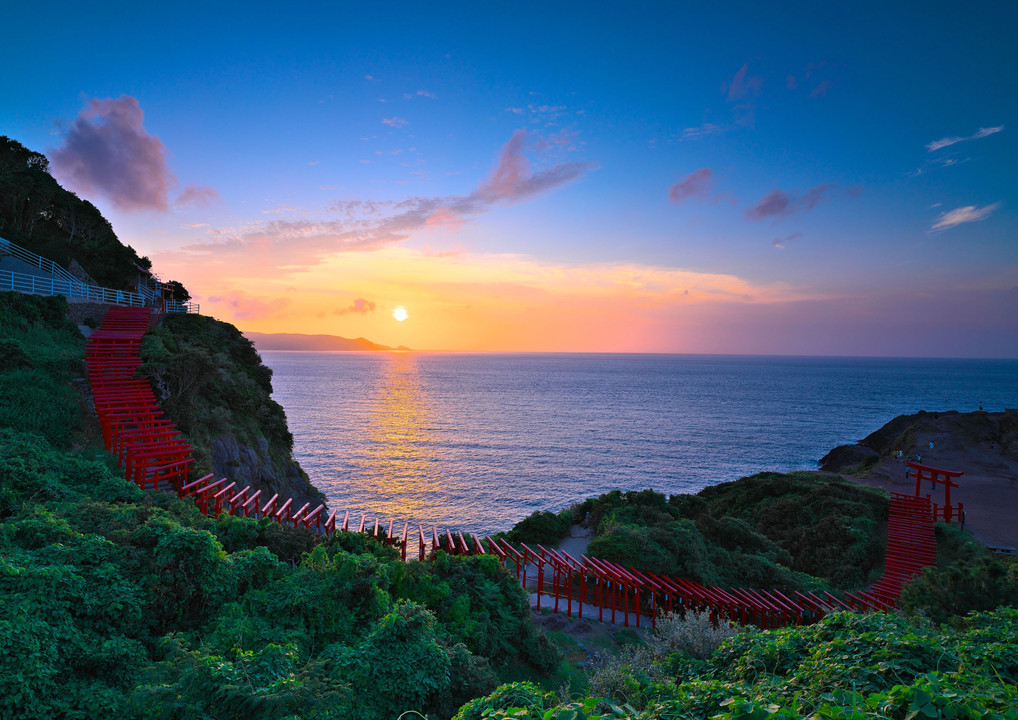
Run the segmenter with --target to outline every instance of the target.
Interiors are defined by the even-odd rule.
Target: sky
[[[206,313],[256,332],[323,333],[438,351],[646,352],[931,357],[1018,357],[1018,6],[1014,3],[477,3],[335,3],[327,9],[304,3],[62,3],[20,3],[4,12],[10,28],[0,49],[0,132],[48,156],[55,178],[105,213],[121,240],[152,259],[160,277],[182,281]]]

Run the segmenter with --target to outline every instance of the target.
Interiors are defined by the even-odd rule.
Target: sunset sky
[[[1010,3],[625,3],[335,3],[326,10],[282,3],[57,4],[20,3],[6,9],[0,78],[0,132],[48,156],[56,179],[102,209],[121,239],[152,259],[161,277],[183,281],[206,313],[258,332],[326,333],[430,350],[672,352],[841,355],[1018,357],[1018,4]]]

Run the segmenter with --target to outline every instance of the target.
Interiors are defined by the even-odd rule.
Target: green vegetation
[[[287,427],[284,411],[271,397],[271,369],[264,365],[253,345],[233,325],[205,316],[190,314],[170,314],[144,337],[141,352],[144,364],[141,370],[150,380],[163,408],[174,420],[195,447],[200,474],[213,471],[212,452],[213,440],[224,434],[233,434],[239,442],[256,447],[260,438],[265,440],[277,472],[283,474],[285,463],[292,462],[293,438]]]
[[[0,596],[0,718],[393,718],[409,708],[440,718],[452,716],[464,702],[495,689],[501,680],[554,678],[560,657],[533,625],[524,591],[491,557],[440,557],[432,563],[403,563],[393,549],[367,537],[341,533],[322,543],[309,532],[284,527],[267,520],[202,516],[191,503],[162,493],[145,493],[125,481],[103,450],[75,392],[67,386],[82,366],[82,338],[64,318],[66,307],[60,299],[0,294],[0,337],[4,338],[0,416]]]
[[[76,259],[100,286],[127,290],[136,280],[138,272],[134,264],[151,269],[151,262],[120,242],[109,223],[95,206],[61,187],[48,172],[49,163],[44,155],[29,150],[11,138],[0,135],[0,236],[66,268]]]
[[[885,614],[835,614],[814,625],[769,631],[745,628],[725,641],[707,660],[699,660],[666,640],[651,643],[645,652],[630,654],[625,661],[596,672],[592,684],[605,694],[600,697],[571,698],[567,703],[530,685],[508,686],[464,706],[457,719],[492,718],[558,719],[629,718],[633,720],[760,720],[786,718],[911,720],[915,718],[1018,718],[1018,610],[1010,608],[984,613],[974,613],[957,622],[957,627],[933,627],[923,620]]]
[[[105,453],[79,391],[84,344],[61,299],[0,293],[0,649],[0,718],[233,718],[389,720],[413,710],[431,719],[531,718],[742,719],[799,718],[977,718],[1018,720],[1018,609],[1018,565],[1004,568],[957,528],[937,528],[941,564],[907,587],[903,599],[911,614],[831,615],[814,626],[768,631],[717,624],[707,614],[663,619],[644,645],[633,632],[616,631],[616,644],[584,645],[558,632],[554,643],[568,649],[571,669],[535,625],[524,593],[493,557],[439,557],[430,563],[403,563],[392,548],[366,536],[340,533],[327,540],[265,520],[202,516],[190,502],[130,485]],[[653,563],[652,571],[692,570],[705,582],[863,582],[870,557],[887,501],[828,476],[765,474],[667,500],[656,492],[611,493],[557,514],[538,514],[516,528],[514,538],[548,544],[582,519],[596,527],[596,542],[626,564]],[[199,430],[218,405],[259,436],[286,442],[285,424],[256,422],[269,377],[237,332],[207,318],[177,318],[147,347],[149,370],[165,367],[163,382],[180,390],[181,407]],[[196,367],[198,390],[184,382]]]
[[[882,547],[878,526],[887,517],[887,498],[883,494],[834,476],[814,473],[763,473],[737,481],[708,487],[696,495],[665,496],[652,491],[612,492],[580,503],[559,514],[535,513],[514,527],[507,535],[509,540],[552,545],[566,535],[571,524],[585,523],[595,530],[589,553],[643,570],[692,579],[707,584],[774,588],[785,590],[862,586],[881,561]]]

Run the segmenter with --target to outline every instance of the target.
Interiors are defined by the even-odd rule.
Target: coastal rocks
[[[838,446],[821,458],[819,470],[823,472],[840,473],[856,469],[868,461],[874,464],[880,457],[880,453],[869,447],[859,444]]]
[[[211,445],[211,462],[214,474],[218,477],[225,477],[237,484],[238,489],[248,486],[268,492],[266,499],[277,492],[282,500],[292,497],[295,501],[292,508],[296,509],[309,501],[313,507],[325,502],[324,496],[313,486],[305,473],[293,459],[278,461],[273,459],[268,442],[264,437],[258,437],[253,446],[238,441],[235,435],[227,433],[213,439]]]

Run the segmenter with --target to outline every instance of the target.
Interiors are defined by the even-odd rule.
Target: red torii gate
[[[951,488],[960,486],[952,480],[963,475],[963,471],[955,471],[936,468],[910,460],[905,463],[914,473],[916,481],[915,497],[920,497],[921,486],[922,480],[927,480],[934,484],[942,484],[945,488],[945,500],[942,508],[936,503],[932,504],[933,517],[934,521],[941,518],[946,522],[951,522],[956,515],[963,523],[963,503],[958,502],[957,506],[951,504]]]

